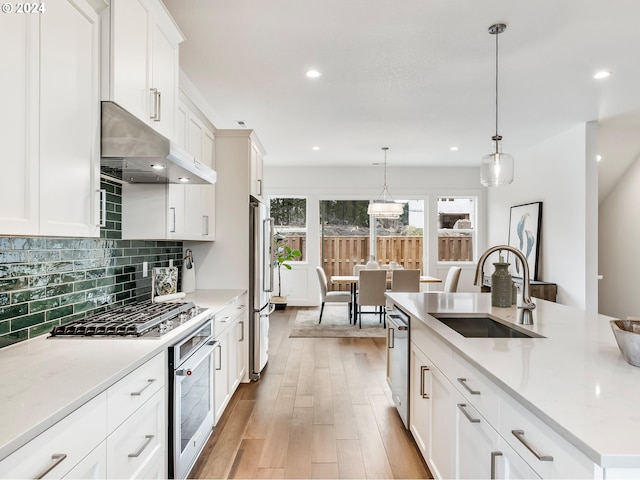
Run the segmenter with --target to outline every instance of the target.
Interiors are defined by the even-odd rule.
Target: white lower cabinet
[[[0,462],[0,478],[80,478],[84,479],[127,478],[166,478],[167,415],[165,381],[166,358],[163,352],[145,363],[104,391],[49,428]]]
[[[215,356],[214,398],[215,424],[219,421],[233,394],[239,385],[246,377],[248,361],[247,338],[246,332],[248,315],[246,299],[246,295],[243,295],[219,312],[215,317],[216,340],[219,342]]]
[[[62,478],[69,479],[87,479],[100,480],[106,478],[107,458],[106,445],[106,441],[103,441],[70,471]]]
[[[420,321],[411,319],[410,380],[410,430],[434,478],[501,478],[518,479],[541,478],[605,478],[605,471],[513,398],[494,384],[476,368],[456,353]]]
[[[139,478],[150,469],[157,469],[164,461],[166,446],[166,413],[163,389],[155,393],[150,399],[107,438],[107,478],[119,479],[126,478]]]
[[[60,478],[66,475],[83,459],[105,439],[107,433],[106,424],[106,394],[103,392],[46,430],[28,443],[0,462],[0,477],[5,478]]]

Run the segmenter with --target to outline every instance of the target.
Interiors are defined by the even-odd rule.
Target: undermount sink
[[[434,316],[435,318],[450,328],[467,338],[545,338],[533,332],[527,332],[512,327],[488,317],[450,316]]]

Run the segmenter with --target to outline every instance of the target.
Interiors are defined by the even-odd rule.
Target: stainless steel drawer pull
[[[468,420],[472,423],[480,423],[480,419],[476,418],[474,418],[466,411],[467,404],[461,403],[463,404],[456,404],[459,409]]]
[[[51,457],[52,463],[48,467],[35,477],[36,480],[42,479],[43,478],[63,461],[67,458],[67,454],[52,454]]]
[[[222,322],[226,322],[232,317],[228,316],[224,316],[226,317],[223,317],[218,321]]]
[[[491,463],[490,478],[491,480],[495,480],[496,478],[496,466],[495,461],[496,457],[504,455],[499,451],[494,451],[492,452],[491,453]]]
[[[527,440],[524,435],[524,430],[512,430],[512,434],[536,457],[540,461],[553,461],[553,457],[550,455],[543,455],[538,452]]]
[[[217,348],[219,349],[219,353],[218,360],[219,366],[217,366],[216,365],[215,370],[222,370],[222,345],[218,343]]]
[[[141,396],[144,391],[154,382],[157,380],[155,379],[148,379],[147,382],[147,384],[140,390],[136,392],[131,392],[130,396]]]
[[[424,373],[428,371],[429,371],[429,367],[425,366],[421,366],[420,369],[421,369],[420,388],[420,393],[423,399],[428,399],[430,398],[428,393],[425,393],[425,386]]]
[[[391,328],[388,328],[387,338],[388,348],[390,349],[394,348],[394,339],[395,341],[394,328],[389,327]]]
[[[241,326],[241,332],[242,336],[241,337],[238,341],[239,342],[244,342],[245,338],[244,327],[244,321],[239,321],[239,326]]]
[[[128,454],[129,459],[130,458],[135,458],[139,457],[155,437],[154,435],[146,435],[145,438],[146,439],[144,443],[140,449],[137,452]]]
[[[480,391],[474,390],[467,385],[466,383],[467,379],[465,378],[457,378],[457,381],[472,395],[480,395],[481,393]]]
[[[408,326],[399,326],[397,327],[398,331],[406,331],[408,330]]]

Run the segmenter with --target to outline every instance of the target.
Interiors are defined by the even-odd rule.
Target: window
[[[438,220],[438,262],[474,262],[475,245],[476,205],[476,199],[472,197],[440,197],[437,204]]]
[[[375,231],[370,230],[371,217],[366,213],[370,200],[322,200],[320,204],[321,242],[320,246],[321,256],[321,263],[328,277],[335,275],[352,275],[354,265],[365,264],[373,255],[380,264],[387,264],[394,261],[407,268],[416,268],[422,270],[423,242],[424,200],[413,200],[404,202],[404,211],[399,219],[375,219]]]
[[[307,226],[307,199],[299,197],[274,197],[270,199],[270,214],[274,221],[275,235],[283,239],[283,243],[288,245],[292,249],[297,249],[303,254],[299,261],[306,261],[307,257],[306,252]]]

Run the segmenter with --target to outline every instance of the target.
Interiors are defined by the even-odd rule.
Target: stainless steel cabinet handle
[[[496,457],[504,455],[499,451],[494,451],[492,452],[491,453],[491,463],[490,478],[491,480],[495,480],[496,478],[496,468],[495,461]]]
[[[169,209],[171,213],[172,217],[171,226],[170,232],[176,232],[176,208],[174,207],[170,207]]]
[[[243,342],[245,338],[244,327],[244,321],[239,321],[239,325],[241,326],[241,331],[242,335],[238,342]]]
[[[35,477],[36,480],[39,480],[43,478],[51,471],[55,468],[63,461],[67,458],[67,454],[52,454],[51,457],[52,463],[44,470]]]
[[[203,235],[209,235],[209,217],[208,215],[204,215],[202,216],[203,222]]]
[[[161,93],[159,90],[157,93],[157,115],[155,121],[159,122],[160,120],[161,122]]]
[[[398,331],[404,331],[408,330],[408,326],[404,326],[400,325],[398,326],[397,327]]]
[[[261,179],[257,179],[258,186],[257,191],[257,195],[260,196],[262,195],[262,181]]]
[[[430,399],[429,394],[424,392],[425,386],[424,373],[428,371],[429,371],[429,367],[425,366],[421,366],[420,369],[421,369],[420,388],[420,393],[423,399]]]
[[[541,454],[536,450],[534,446],[530,444],[524,435],[524,430],[512,430],[512,434],[536,457],[540,461],[553,461],[553,457],[549,455],[545,455]]]
[[[156,381],[156,379],[148,379],[147,382],[147,384],[140,390],[136,392],[131,392],[130,396],[141,396],[141,395],[152,383]]]
[[[150,116],[150,119],[157,121],[159,120],[158,113],[158,92],[157,88],[150,88],[150,91],[152,95],[152,112]]]
[[[98,192],[99,192],[100,202],[100,217],[98,225],[100,227],[106,227],[106,205],[107,193],[105,189],[99,189]]]
[[[218,343],[217,347],[219,351],[218,358],[219,362],[219,366],[216,366],[215,370],[222,370],[222,345]]]
[[[472,423],[480,423],[480,419],[476,418],[474,418],[468,413],[466,409],[467,405],[463,403],[461,404],[456,404],[459,409],[468,420]]]
[[[390,349],[394,348],[394,328],[388,328],[387,338],[388,342],[388,348]]]
[[[457,381],[472,395],[480,395],[481,393],[480,391],[474,390],[467,385],[466,383],[467,379],[465,378],[457,378]]]
[[[155,437],[154,435],[146,435],[145,438],[146,439],[144,443],[140,449],[137,452],[128,454],[129,459],[130,458],[134,458],[139,457],[142,453]]]

